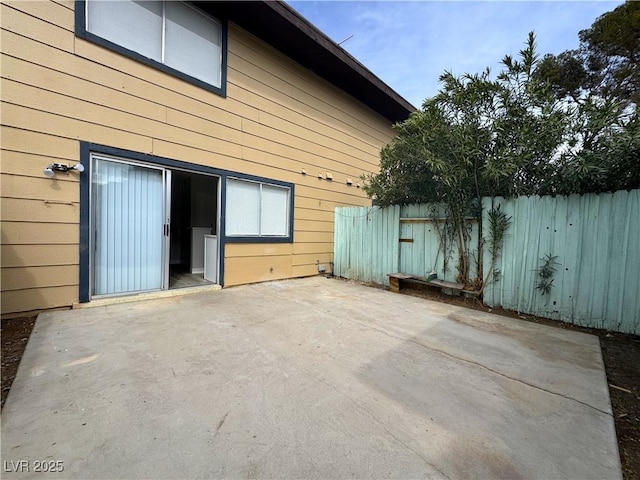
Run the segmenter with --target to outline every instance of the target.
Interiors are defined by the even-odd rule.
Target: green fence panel
[[[556,319],[580,325],[630,333],[640,334],[640,189],[606,194],[573,195],[566,197],[520,197],[512,199],[483,198],[484,236],[488,238],[488,210],[498,206],[513,220],[505,238],[502,254],[496,266],[501,272],[500,280],[486,287],[483,298],[486,304],[548,318]],[[549,293],[544,293],[540,288],[540,271],[546,255],[555,257],[554,272]],[[485,252],[485,276],[490,272],[490,256]]]

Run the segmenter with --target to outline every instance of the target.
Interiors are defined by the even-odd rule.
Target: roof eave
[[[243,2],[208,2],[198,3],[201,8],[210,9],[248,31],[318,75],[346,92],[392,122],[404,121],[416,108],[347,52],[314,26],[294,9],[282,1],[275,0]]]

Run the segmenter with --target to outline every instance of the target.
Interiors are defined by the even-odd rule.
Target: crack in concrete
[[[305,374],[310,378],[330,388],[348,400],[357,408],[365,412],[371,418],[386,432],[401,445],[412,452],[422,460],[426,465],[442,475],[442,476],[448,480],[452,479],[431,463],[418,451],[399,438],[375,415],[371,411],[351,397],[334,386],[321,378],[316,377],[304,367],[299,364],[290,357],[278,356],[289,361],[289,366],[296,368]],[[263,347],[256,339],[252,338],[253,343],[260,347]],[[225,414],[216,432],[217,433],[227,414]],[[249,330],[245,330],[246,326],[238,326],[249,333]]]
[[[472,360],[459,357],[450,353],[424,344],[415,340],[409,339],[391,334],[383,330],[361,322],[352,321],[364,327],[381,333],[391,338],[408,342],[429,350],[466,363],[472,364],[495,374],[511,380],[545,392],[554,395],[573,401],[608,416],[613,417],[612,413],[600,409],[585,402],[561,393],[548,390],[540,386],[532,384],[521,379],[516,378],[490,368],[478,362]]]
[[[227,417],[229,412],[226,412],[220,420],[216,428],[216,430],[214,436],[217,436],[221,427],[222,427]]]
[[[333,390],[340,395],[347,399],[356,407],[364,411],[387,433],[397,441],[402,446],[411,451],[423,461],[427,465],[442,475],[445,479],[452,480],[447,475],[431,463],[417,450],[396,436],[377,416],[364,406],[348,395],[326,381],[320,378],[315,378],[315,380],[325,385]]]

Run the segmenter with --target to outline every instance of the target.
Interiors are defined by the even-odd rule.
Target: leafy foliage
[[[580,32],[580,49],[563,52],[557,56],[546,55],[535,68],[534,77],[537,82],[548,84],[557,99],[565,105],[566,113],[571,125],[565,140],[566,150],[555,162],[554,178],[544,193],[563,194],[614,191],[624,189],[640,188],[640,156],[638,146],[640,139],[640,129],[638,123],[637,104],[640,98],[640,2],[628,1],[612,11],[600,16],[590,28]]]
[[[568,95],[577,100],[585,91],[606,99],[613,99],[626,106],[631,103],[638,104],[640,97],[640,2],[627,0],[624,4],[598,18],[589,29],[582,30],[579,34],[580,44],[579,49],[566,51],[556,56],[546,55],[538,68],[537,75],[550,82],[559,100]]]
[[[581,49],[542,58],[537,54],[534,33],[530,32],[525,46],[515,58],[508,55],[503,58],[501,71],[493,78],[488,68],[481,73],[456,76],[446,71],[440,78],[442,87],[436,96],[426,99],[421,109],[411,114],[407,120],[394,126],[396,137],[381,150],[380,173],[363,177],[365,192],[380,205],[422,203],[434,203],[444,207],[458,252],[458,281],[467,285],[486,285],[486,279],[469,280],[469,234],[464,218],[470,215],[478,219],[481,233],[480,199],[484,196],[548,195],[613,191],[621,189],[640,188],[640,122],[635,108],[640,90],[640,2],[628,2],[596,20],[590,29],[580,32]],[[484,240],[479,233],[477,251],[482,253]],[[482,272],[482,254],[476,257],[478,272]]]
[[[381,169],[379,174],[365,177],[365,191],[382,205],[434,202],[443,202],[454,206],[460,213],[471,208],[472,200],[487,195],[500,195],[507,196],[533,194],[541,191],[541,180],[552,176],[553,167],[548,160],[558,156],[570,123],[563,107],[555,98],[550,88],[534,79],[533,74],[538,57],[535,51],[535,38],[532,32],[518,59],[507,56],[502,61],[504,68],[493,80],[488,69],[480,74],[467,74],[457,77],[446,71],[440,78],[443,87],[436,96],[425,101],[421,110],[413,113],[406,121],[395,126],[396,138],[381,151]]]
[[[575,154],[565,154],[558,163],[554,181],[555,187],[554,193],[563,194],[595,192],[610,192],[640,188],[640,120],[636,114],[633,119],[623,127],[613,127],[606,133],[601,132],[597,138]]]
[[[489,239],[488,243],[489,251],[491,257],[492,267],[489,271],[492,271],[502,251],[504,237],[512,222],[512,217],[507,216],[505,212],[501,210],[500,205],[499,206],[488,211],[489,231]]]
[[[545,254],[544,258],[541,258],[542,264],[538,271],[539,280],[535,288],[543,295],[550,295],[553,285],[553,277],[556,271],[556,266],[560,264],[557,261],[558,256],[553,256],[549,254]]]

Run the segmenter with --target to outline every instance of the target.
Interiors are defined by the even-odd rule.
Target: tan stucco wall
[[[295,183],[294,244],[227,244],[225,259],[225,285],[317,274],[316,262],[330,263],[333,250],[333,210],[335,206],[371,204],[356,184],[361,173],[378,170],[380,148],[392,138],[391,122],[233,24],[229,24],[227,99],[74,36],[74,1],[2,2],[1,9],[1,119],[2,313],[71,305],[78,301],[79,188],[78,175],[58,175],[54,181],[43,176],[42,169],[52,161],[71,164],[79,162],[79,140]],[[318,173],[331,172],[333,182],[316,178]],[[353,187],[346,184],[347,176],[355,181]]]

